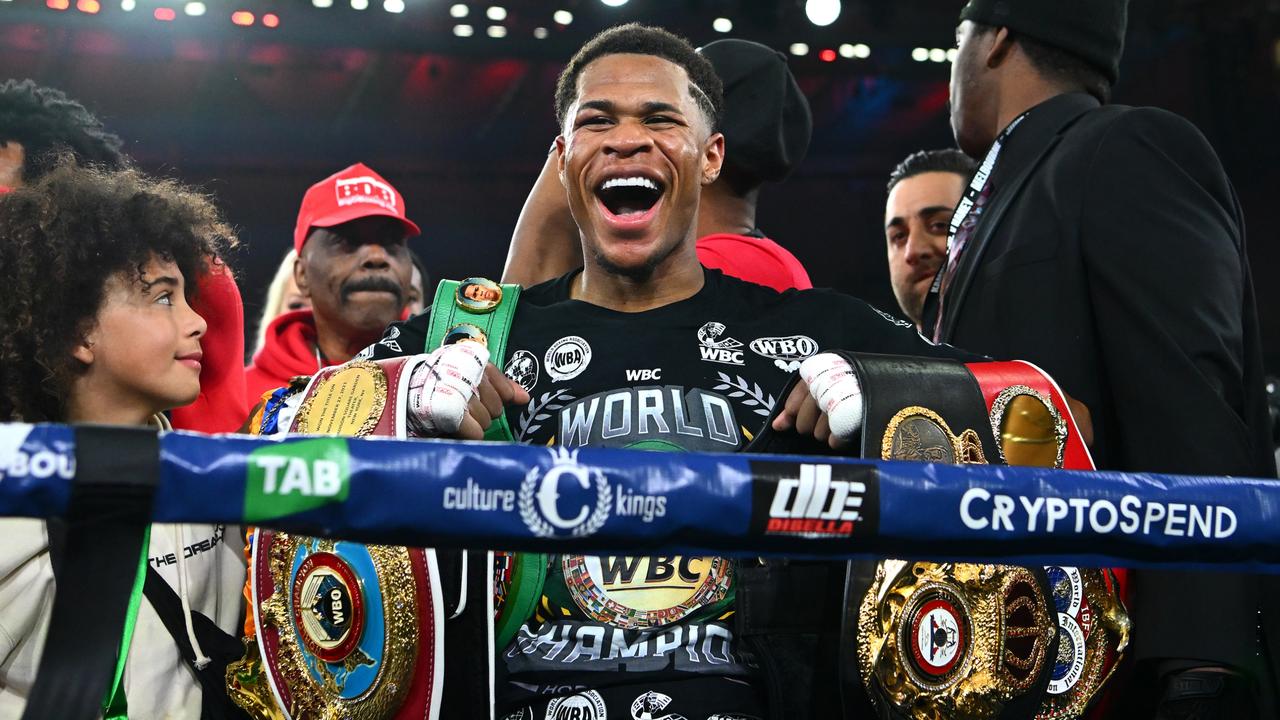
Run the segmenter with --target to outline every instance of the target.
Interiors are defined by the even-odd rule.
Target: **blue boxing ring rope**
[[[1077,471],[978,465],[959,466],[822,457],[686,454],[583,448],[572,452],[557,448],[448,441],[291,437],[282,440],[170,432],[159,438],[159,473],[152,506],[153,522],[253,524],[285,531],[365,542],[446,548],[462,547],[609,554],[671,553],[842,558],[920,557],[932,560],[1280,572],[1280,483],[1273,479]],[[0,516],[53,517],[65,515],[76,480],[76,430],[71,426],[0,424]],[[138,468],[156,467],[156,457],[137,457]],[[126,476],[133,458],[116,458]]]

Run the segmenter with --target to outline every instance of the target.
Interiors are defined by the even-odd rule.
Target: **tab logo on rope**
[[[264,446],[253,451],[247,458],[247,480],[244,510],[244,521],[253,522],[294,514],[346,500],[349,490],[349,454],[345,438],[318,438]]]

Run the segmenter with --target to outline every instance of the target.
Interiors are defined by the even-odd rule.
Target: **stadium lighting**
[[[609,7],[619,7],[626,4],[629,0],[601,0],[602,4],[603,4]]]
[[[69,8],[69,0],[46,0],[46,6],[51,9],[62,11]]]
[[[405,5],[404,0],[384,0],[383,4],[383,8],[386,12],[393,13],[403,13],[405,9]]]
[[[733,25],[732,21],[729,18],[719,17],[713,21],[713,29],[718,32],[725,33],[732,31]]]
[[[275,28],[279,26],[280,22],[279,17],[273,13],[267,13],[262,16],[262,24],[268,28]]]
[[[837,20],[841,12],[841,0],[806,0],[805,11],[808,18],[813,24],[822,27],[830,25]]]
[[[192,2],[188,2],[184,7],[185,14],[192,16],[201,16],[205,14],[207,9],[203,2],[199,2],[198,0],[193,0]]]
[[[470,37],[474,34],[474,30],[472,26],[467,24],[460,24],[453,27],[453,34],[458,37]]]
[[[495,26],[488,26],[487,33],[490,38],[504,38],[507,34],[507,30],[504,26],[494,25]]]
[[[853,54],[855,58],[864,59],[869,58],[871,53],[871,47],[863,43],[858,43],[853,46]]]
[[[466,17],[469,13],[469,9],[467,5],[460,3],[450,6],[450,13],[451,17],[460,19]]]
[[[926,62],[929,58],[929,50],[921,47],[913,48],[911,55],[912,59],[918,62]]]
[[[332,7],[333,4],[333,0],[311,0],[314,7],[323,9]]]
[[[255,21],[254,13],[243,10],[232,12],[231,19],[234,25],[245,27],[253,25]]]
[[[946,61],[954,63],[958,56],[958,48],[951,48],[946,51]]]
[[[536,27],[533,31],[533,36],[537,39],[542,40],[547,38],[549,34],[547,29],[544,27]]]
[[[127,12],[132,12],[136,7],[136,0],[121,0],[121,10]]]
[[[352,9],[358,10],[362,11],[368,8],[369,4],[369,0],[350,0],[350,5]]]
[[[498,6],[491,6],[486,11],[486,17],[490,20],[496,22],[501,22],[507,18],[507,12],[505,8]]]
[[[98,0],[78,0],[76,6],[79,11],[88,14],[96,14],[100,11],[101,6]]]
[[[166,7],[158,7],[153,12],[153,16],[157,21],[170,22],[176,18],[176,13],[172,8]]]
[[[566,10],[558,10],[553,15],[553,20],[560,25],[568,25],[572,23],[574,18],[572,13]]]
[[[940,48],[934,48],[929,51],[929,60],[936,63],[941,63],[946,61],[946,51]]]
[[[809,50],[809,46],[806,43],[798,42],[790,45],[790,53],[797,56],[803,56],[808,54]]]

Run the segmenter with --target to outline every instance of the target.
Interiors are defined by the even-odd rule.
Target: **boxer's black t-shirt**
[[[896,319],[851,296],[827,290],[777,292],[706,269],[704,288],[688,299],[641,313],[622,313],[569,298],[575,272],[522,292],[503,358],[491,358],[531,394],[529,406],[508,408],[508,422],[518,441],[540,445],[611,447],[671,451],[733,452],[745,447],[762,427],[800,361],[825,349],[977,360],[977,356],[926,342],[910,323]],[[533,718],[612,718],[678,716],[692,719],[764,717],[764,700],[754,679],[758,662],[733,634],[734,584],[731,564],[714,557],[601,558],[565,555],[552,557],[540,606],[508,647],[499,649],[498,712]],[[422,315],[392,326],[383,342],[371,348],[375,360],[423,351],[429,317]]]

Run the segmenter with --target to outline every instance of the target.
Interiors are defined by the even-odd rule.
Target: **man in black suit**
[[[951,82],[952,127],[961,149],[983,162],[952,219],[949,254],[926,303],[924,328],[939,341],[998,357],[1019,357],[1038,363],[1092,410],[1095,460],[1100,468],[1134,471],[1274,477],[1252,284],[1245,253],[1242,216],[1232,187],[1208,141],[1190,123],[1164,110],[1107,105],[1123,45],[1128,0],[971,0],[962,12]],[[1275,677],[1266,648],[1280,637],[1274,614],[1260,612],[1267,595],[1254,576],[1149,571],[1137,574],[1135,619],[1137,672],[1122,693],[1133,705],[1122,717],[1219,718],[1273,717]]]

